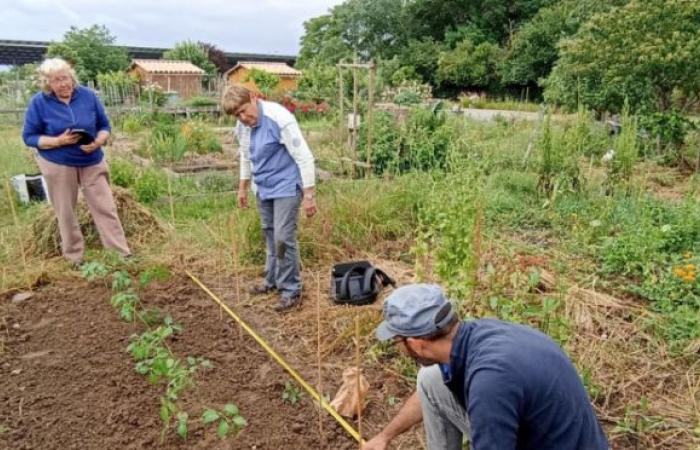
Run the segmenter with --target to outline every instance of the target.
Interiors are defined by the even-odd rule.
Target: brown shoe
[[[255,285],[249,289],[249,294],[252,295],[265,295],[270,293],[274,291],[276,287],[272,286],[269,286],[265,284],[258,284],[260,285]]]
[[[299,293],[290,297],[280,296],[279,304],[275,307],[275,311],[280,312],[286,312],[297,306],[301,304],[301,297]]]

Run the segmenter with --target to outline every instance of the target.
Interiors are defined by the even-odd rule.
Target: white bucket
[[[42,175],[38,174],[22,174],[11,177],[11,182],[15,191],[18,195],[19,199],[22,204],[28,204],[32,201],[49,201],[48,196],[48,189],[45,181]]]

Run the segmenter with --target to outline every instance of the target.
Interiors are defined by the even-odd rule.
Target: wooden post
[[[372,122],[373,114],[374,90],[374,86],[376,70],[376,65],[372,61],[369,71],[369,88],[367,114],[367,132],[366,155],[366,163],[369,165],[366,173],[367,178],[372,172],[371,157],[373,134]]]
[[[340,137],[344,140],[345,133],[346,121],[344,110],[344,93],[343,76],[343,72],[342,68],[338,65],[339,83],[339,109]]]
[[[357,160],[357,156],[358,120],[358,89],[357,69],[354,65],[352,69],[353,79],[353,121],[352,126],[352,155],[351,157],[355,160]],[[357,62],[356,56],[354,59],[354,63],[356,66]]]

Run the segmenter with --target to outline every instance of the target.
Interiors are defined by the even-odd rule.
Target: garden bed
[[[102,280],[89,283],[80,279],[68,279],[40,289],[31,298],[20,303],[11,302],[9,293],[2,303],[0,330],[4,339],[3,351],[0,355],[0,447],[17,449],[82,448],[253,448],[258,449],[355,448],[357,444],[326,412],[320,413],[304,392],[296,405],[284,400],[282,394],[291,378],[246,334],[187,278],[174,276],[170,281],[150,284],[141,295],[144,305],[169,312],[183,330],[168,340],[169,347],[177,357],[204,357],[213,363],[213,369],[199,369],[194,376],[195,384],[180,395],[179,407],[191,415],[187,440],[181,439],[173,429],[166,434],[164,443],[160,442],[161,423],[158,414],[162,386],[153,385],[137,373],[126,349],[131,334],[143,332],[143,326],[122,322],[108,302],[112,292]],[[275,298],[246,299],[238,310],[312,385],[316,386],[316,325],[307,317],[316,315],[316,299],[305,301],[302,309],[282,317],[271,311]],[[365,434],[376,431],[399,406],[388,406],[385,397],[400,398],[407,394],[407,385],[387,371],[369,369],[367,373],[372,389],[364,423]],[[203,424],[199,419],[205,408],[222,408],[225,403],[235,403],[249,424],[237,435],[220,440],[214,427]],[[323,393],[332,396],[339,386],[341,372],[353,359],[353,349],[335,345],[323,361]],[[226,288],[219,293],[229,304],[233,303],[234,290]],[[325,322],[332,307],[323,297]],[[333,329],[323,339],[335,338]],[[232,280],[225,280],[225,286],[233,286]]]

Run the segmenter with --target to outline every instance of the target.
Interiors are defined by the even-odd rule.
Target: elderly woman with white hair
[[[46,182],[49,197],[58,221],[63,256],[76,265],[82,262],[84,250],[84,241],[76,214],[76,207],[79,189],[81,189],[104,247],[114,250],[125,257],[131,255],[108,181],[108,169],[102,149],[109,137],[111,128],[103,106],[94,91],[79,85],[75,72],[67,62],[59,58],[52,58],[44,61],[37,70],[42,90],[31,99],[26,113],[23,132],[23,138],[26,145],[37,149],[36,161]]]

